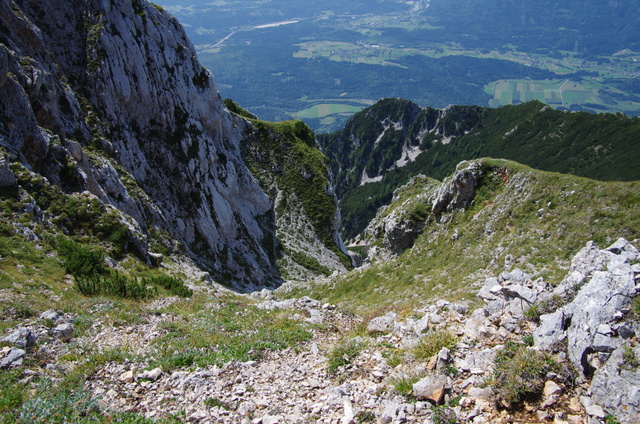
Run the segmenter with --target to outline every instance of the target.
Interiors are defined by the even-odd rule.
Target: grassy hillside
[[[610,181],[631,181],[640,179],[640,168],[634,165],[640,160],[640,118],[614,114],[591,114],[584,112],[564,112],[554,110],[537,101],[495,109],[457,105],[439,116],[437,110],[430,108],[421,109],[412,103],[402,99],[386,99],[354,116],[343,131],[319,137],[320,143],[331,159],[343,217],[343,236],[348,240],[361,232],[374,215],[377,209],[390,201],[393,190],[405,183],[414,175],[421,174],[441,179],[452,172],[460,161],[483,157],[498,157],[513,160],[539,169]],[[403,146],[421,149],[422,153],[402,168],[393,165],[404,156]],[[382,180],[361,185],[360,177],[364,169],[369,177],[381,176]],[[398,123],[395,127],[383,126],[384,121]]]
[[[518,163],[502,160],[482,159],[485,175],[478,186],[472,208],[454,212],[438,222],[430,213],[422,217],[427,224],[414,246],[395,259],[361,268],[327,282],[294,288],[286,295],[297,296],[305,294],[339,304],[343,307],[365,313],[385,307],[415,308],[435,298],[460,299],[474,299],[479,287],[487,276],[496,276],[503,271],[518,267],[555,285],[565,276],[571,258],[591,239],[602,248],[623,236],[631,241],[640,237],[640,182],[602,182],[574,176],[534,170]],[[433,181],[425,178],[416,180],[397,194],[398,201],[391,208],[408,206],[415,209],[415,202],[407,202],[411,197],[432,189]],[[431,204],[425,199],[425,209],[431,211]]]

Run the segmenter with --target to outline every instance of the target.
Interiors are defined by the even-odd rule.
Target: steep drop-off
[[[110,205],[122,213],[121,221],[128,221],[128,235],[137,239],[135,254],[148,258],[148,235],[159,230],[177,240],[191,257],[217,280],[242,291],[280,284],[281,277],[277,262],[279,252],[274,204],[247,167],[240,151],[241,141],[255,129],[249,121],[228,111],[217,92],[211,74],[198,63],[193,47],[178,22],[161,8],[141,0],[46,2],[2,0],[0,6],[0,145],[14,172],[22,164],[71,197],[88,190],[100,204]],[[323,178],[329,187],[327,168],[318,178]],[[337,208],[323,211],[335,218]],[[299,219],[306,220],[306,212],[301,209]],[[333,196],[325,189],[327,199],[332,202]],[[340,240],[335,232],[331,240]]]

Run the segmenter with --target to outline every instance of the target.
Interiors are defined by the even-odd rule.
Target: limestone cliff
[[[277,249],[274,203],[264,192],[247,167],[240,152],[241,140],[254,128],[249,121],[229,112],[220,98],[210,73],[199,64],[193,47],[178,22],[161,8],[143,0],[77,0],[66,2],[19,0],[1,0],[0,8],[0,145],[14,162],[22,163],[68,193],[90,192],[103,203],[114,206],[126,216],[132,233],[137,233],[137,254],[148,256],[147,235],[151,229],[159,229],[176,239],[195,260],[217,280],[243,290],[279,284],[281,278],[276,261]]]

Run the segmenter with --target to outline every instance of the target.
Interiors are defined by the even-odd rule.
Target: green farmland
[[[533,100],[537,100],[556,108],[565,108],[569,109],[579,107],[587,110],[592,109],[600,111],[612,109],[612,105],[627,110],[640,110],[640,103],[629,101],[622,102],[611,96],[605,96],[606,90],[614,91],[612,88],[596,82],[583,81],[577,82],[567,79],[541,80],[499,80],[485,85],[485,92],[492,97],[489,102],[490,107],[496,107],[527,102]]]
[[[345,113],[351,115],[358,112],[364,108],[364,106],[356,106],[348,104],[338,104],[324,103],[322,104],[315,105],[300,111],[295,114],[296,118],[303,119],[314,119],[323,118],[332,115]]]
[[[355,100],[350,103],[319,103],[294,113],[292,117],[308,121],[317,121],[323,128],[330,128],[339,121],[342,121],[360,111],[364,108],[373,104],[374,100]]]

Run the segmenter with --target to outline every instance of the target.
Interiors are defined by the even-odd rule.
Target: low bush
[[[151,285],[158,286],[162,287],[168,291],[173,295],[185,298],[193,296],[193,291],[185,285],[183,281],[174,277],[166,276],[160,276],[147,279],[143,279],[143,285],[149,286]]]
[[[425,360],[430,358],[437,353],[443,348],[451,349],[455,347],[457,340],[452,334],[446,331],[432,331],[421,337],[416,345],[413,349],[413,353],[416,359]]]
[[[62,258],[63,265],[67,273],[75,277],[88,277],[101,274],[105,272],[104,261],[104,255],[98,250],[85,247],[66,238],[59,238],[57,241],[57,248]]]
[[[505,407],[523,400],[527,396],[532,395],[536,396],[540,394],[543,388],[546,374],[554,369],[554,364],[547,354],[527,347],[523,344],[508,342],[503,350],[498,353],[494,361],[494,370],[490,380],[496,391],[498,399]]]
[[[340,367],[350,364],[365,348],[365,343],[358,339],[350,339],[342,342],[329,353],[328,364],[328,371],[334,375]]]
[[[78,290],[84,295],[89,296],[103,295],[138,300],[150,298],[157,293],[152,287],[148,287],[145,283],[145,279],[141,282],[136,278],[130,278],[116,272],[105,276],[98,275],[94,275],[87,277],[74,277],[75,285]]]

